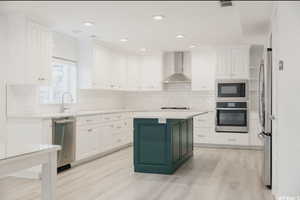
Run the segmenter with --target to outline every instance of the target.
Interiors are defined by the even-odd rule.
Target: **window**
[[[72,95],[73,99],[73,101],[72,102],[68,95],[66,96],[65,101],[67,103],[72,103],[76,102],[77,82],[77,67],[75,62],[68,61],[61,59],[53,58],[52,65],[52,76],[51,85],[49,86],[44,86],[40,87],[40,102],[43,104],[60,104],[63,93],[68,92]]]

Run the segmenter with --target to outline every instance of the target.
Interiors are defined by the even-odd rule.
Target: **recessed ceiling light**
[[[184,37],[184,35],[180,34],[179,34],[175,37],[178,39],[183,39]]]
[[[98,36],[94,35],[90,35],[90,38],[94,39],[95,38]]]
[[[159,21],[160,20],[162,20],[166,17],[162,15],[154,15],[153,14],[152,19]]]
[[[190,45],[189,48],[195,48],[197,46],[195,45]]]
[[[83,25],[88,26],[93,26],[94,24],[94,23],[90,21],[87,21],[83,23]]]
[[[122,42],[127,42],[129,40],[127,38],[123,38],[119,40]]]
[[[147,51],[147,49],[145,48],[141,48],[140,51],[143,52]]]

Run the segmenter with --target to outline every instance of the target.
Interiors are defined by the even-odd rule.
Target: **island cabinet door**
[[[191,154],[189,153],[193,152],[193,119],[189,119],[188,122],[188,128],[187,126],[188,132],[188,153]]]
[[[139,171],[145,171],[145,172],[150,170],[158,172],[163,166],[168,167],[169,159],[169,140],[167,133],[167,128],[166,124],[161,124],[157,123],[157,120],[153,119],[134,119],[134,160],[136,168],[139,167]]]
[[[189,121],[185,120],[181,122],[181,156],[183,159],[186,155],[187,157],[188,151],[188,122]]]
[[[176,121],[176,122],[172,124],[171,128],[172,144],[172,159],[173,163],[176,163],[180,161],[181,157],[181,133],[180,135],[181,129],[181,125],[180,121]]]

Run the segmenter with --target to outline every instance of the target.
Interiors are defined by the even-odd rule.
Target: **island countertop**
[[[135,112],[133,117],[137,119],[139,118],[146,119],[184,119],[188,119],[198,115],[200,115],[208,113],[208,111],[158,111],[154,112]]]

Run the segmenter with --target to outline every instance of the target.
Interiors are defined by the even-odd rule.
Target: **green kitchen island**
[[[206,113],[207,112],[137,112],[134,117],[134,168],[135,172],[153,173],[172,174],[185,162],[193,155],[193,118],[194,116]]]

